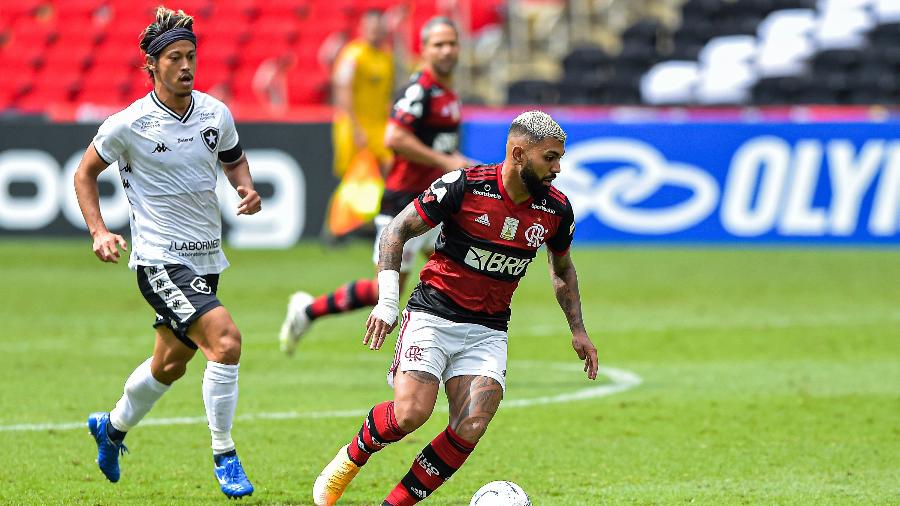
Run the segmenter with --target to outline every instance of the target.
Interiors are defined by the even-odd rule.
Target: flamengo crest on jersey
[[[509,304],[519,281],[535,258],[537,250],[545,243],[553,254],[564,255],[570,246],[574,229],[574,215],[567,198],[553,187],[537,201],[530,199],[520,204],[514,203],[504,190],[500,165],[474,167],[447,173],[437,180],[413,202],[419,214],[431,227],[443,222],[443,231],[436,244],[435,252],[421,272],[421,282],[412,295],[409,304],[410,309],[432,313],[452,321],[476,323],[499,330],[505,330],[510,316]]]
[[[131,223],[132,246],[129,267],[174,263],[187,266],[200,275],[219,273],[229,265],[221,248],[221,218],[215,190],[219,164],[218,154],[238,146],[238,137],[230,110],[219,101],[201,92],[193,91],[191,104],[182,117],[164,105],[152,91],[122,111],[111,116],[101,125],[92,142],[98,154],[106,163],[117,162],[123,186],[131,208]]]

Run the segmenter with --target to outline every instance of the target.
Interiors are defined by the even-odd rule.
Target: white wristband
[[[378,273],[379,299],[378,304],[372,309],[372,314],[389,325],[393,325],[397,318],[399,306],[399,272],[392,270],[383,270]]]

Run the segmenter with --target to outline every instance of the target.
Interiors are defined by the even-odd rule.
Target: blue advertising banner
[[[570,198],[576,213],[576,240],[610,242],[713,242],[900,244],[900,123],[670,123],[630,124],[578,121],[560,121],[568,136],[562,171],[555,185]],[[464,124],[462,151],[469,157],[489,163],[502,160],[509,121],[482,120]]]

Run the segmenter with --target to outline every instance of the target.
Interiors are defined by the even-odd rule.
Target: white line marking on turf
[[[629,371],[607,367],[599,367],[599,373],[609,378],[611,383],[582,389],[577,391],[533,398],[507,400],[502,403],[502,408],[518,408],[577,401],[607,396],[633,389],[642,383],[641,377]],[[356,410],[343,410],[308,412],[270,412],[242,414],[235,417],[235,421],[312,419],[359,418],[367,415],[369,409],[358,409]],[[0,426],[0,432],[55,431],[86,429],[86,422],[73,422],[71,423],[53,423],[19,424]],[[191,417],[151,418],[141,421],[140,426],[156,426],[206,424],[208,419],[204,416]],[[447,413],[447,406],[436,409]],[[541,363],[545,366],[552,366],[556,364]],[[572,368],[570,364],[564,364],[567,369]]]

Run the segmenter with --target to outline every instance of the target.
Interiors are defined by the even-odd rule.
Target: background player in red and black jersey
[[[426,498],[458,470],[484,434],[504,395],[507,357],[507,330],[511,299],[519,281],[543,244],[547,245],[551,279],[557,299],[569,323],[573,346],[590,380],[596,379],[598,367],[597,352],[583,324],[577,276],[569,251],[574,229],[574,216],[567,198],[550,184],[560,171],[559,161],[564,151],[565,133],[548,114],[532,110],[517,117],[510,127],[503,164],[460,169],[443,175],[393,219],[383,234],[379,260],[379,301],[369,317],[363,343],[377,350],[396,323],[399,300],[399,269],[404,242],[443,223],[443,231],[404,312],[393,361],[388,377],[394,388],[394,400],[375,405],[351,442],[341,449],[316,480],[312,494],[317,505],[333,505],[372,454],[424,425],[433,411],[441,381],[449,402],[450,424],[416,456],[409,471],[385,498],[383,506],[408,506]]]
[[[423,66],[422,70],[413,75],[394,103],[385,135],[385,145],[395,152],[394,160],[386,179],[380,214],[375,218],[376,236],[373,261],[378,262],[378,240],[388,223],[435,179],[445,173],[470,164],[459,152],[460,103],[452,87],[453,71],[457,63],[459,50],[457,29],[448,17],[435,17],[424,24],[421,31]],[[376,304],[378,297],[378,286],[374,279],[360,279],[344,284],[333,292],[315,298],[304,292],[293,293],[288,305],[288,311],[279,335],[282,351],[292,355],[300,338],[313,320],[326,315],[345,312]],[[418,252],[431,255],[439,230],[435,230],[411,239],[404,247],[400,270],[402,288]]]

